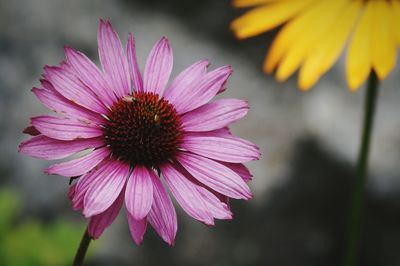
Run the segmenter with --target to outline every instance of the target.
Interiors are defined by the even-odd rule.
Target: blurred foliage
[[[59,265],[70,265],[74,257],[81,235],[84,230],[84,226],[76,225],[61,221],[56,221],[45,224],[37,220],[31,219],[25,219],[19,223],[18,218],[21,205],[20,199],[17,193],[9,189],[0,189],[0,265],[14,266]]]

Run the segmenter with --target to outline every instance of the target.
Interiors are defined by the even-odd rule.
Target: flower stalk
[[[362,135],[358,157],[356,173],[356,179],[354,185],[352,196],[352,205],[350,211],[350,221],[347,236],[347,247],[345,261],[345,266],[351,266],[356,265],[360,247],[360,242],[363,216],[365,189],[368,172],[368,162],[371,138],[374,119],[374,115],[376,107],[376,102],[378,94],[378,80],[376,74],[372,71],[369,78],[368,83],[365,100],[365,108],[363,124]]]
[[[92,239],[88,232],[88,229],[86,229],[82,237],[81,241],[74,259],[73,266],[79,266],[83,265],[83,262],[85,258],[88,248]]]

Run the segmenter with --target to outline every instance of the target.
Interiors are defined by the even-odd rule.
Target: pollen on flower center
[[[112,106],[107,116],[108,120],[103,129],[106,144],[110,147],[113,156],[118,159],[133,165],[143,165],[155,167],[161,163],[165,162],[174,157],[182,140],[181,122],[180,117],[173,106],[165,100],[161,98],[157,94],[146,92],[139,92],[122,98]]]

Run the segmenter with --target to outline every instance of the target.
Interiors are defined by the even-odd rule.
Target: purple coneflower
[[[33,157],[48,160],[61,159],[82,151],[86,151],[82,157],[52,165],[45,172],[79,179],[70,188],[69,194],[74,210],[83,210],[83,215],[89,219],[88,234],[96,240],[113,221],[124,204],[133,240],[141,244],[148,222],[164,240],[172,246],[177,230],[177,219],[175,209],[165,187],[167,187],[180,205],[190,216],[208,225],[214,225],[214,219],[232,219],[227,199],[250,199],[252,195],[246,182],[251,179],[251,174],[242,163],[260,158],[259,149],[252,143],[232,135],[227,126],[246,115],[249,108],[247,102],[236,99],[221,99],[210,102],[215,95],[223,91],[232,70],[229,65],[207,72],[208,60],[198,61],[182,72],[167,86],[173,64],[172,50],[167,39],[163,37],[155,44],[148,57],[142,78],[137,62],[133,35],[129,35],[125,56],[119,37],[109,22],[100,21],[98,36],[99,54],[102,71],[84,54],[69,47],[65,48],[66,60],[59,66],[52,67],[46,66],[40,88],[33,88],[33,92],[46,107],[56,112],[57,116],[44,115],[32,118],[30,127],[24,131],[34,136],[20,145],[20,152]]]

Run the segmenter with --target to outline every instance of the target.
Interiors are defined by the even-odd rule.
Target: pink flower
[[[46,66],[41,88],[32,88],[33,92],[46,107],[56,112],[57,116],[44,115],[32,118],[30,126],[24,131],[34,136],[20,145],[20,152],[33,157],[47,160],[62,159],[81,151],[87,151],[82,157],[53,165],[46,169],[47,173],[80,179],[70,187],[69,195],[74,210],[83,210],[83,215],[90,220],[88,230],[92,238],[98,238],[113,221],[124,204],[133,240],[141,244],[148,222],[164,240],[173,246],[177,228],[177,219],[175,209],[165,187],[167,187],[185,212],[194,218],[208,225],[214,225],[214,219],[232,219],[227,198],[250,199],[252,195],[246,182],[251,179],[251,174],[242,163],[260,158],[259,148],[248,141],[232,135],[227,126],[245,116],[249,108],[247,102],[235,99],[223,99],[210,102],[216,94],[222,92],[232,71],[229,65],[207,72],[208,60],[198,61],[182,72],[167,86],[173,63],[172,51],[166,37],[161,38],[152,49],[146,63],[143,78],[138,67],[133,36],[129,35],[125,56],[119,37],[109,22],[100,21],[98,36],[99,53],[102,70],[83,54],[69,47],[65,48],[66,60],[60,66],[52,67]]]

